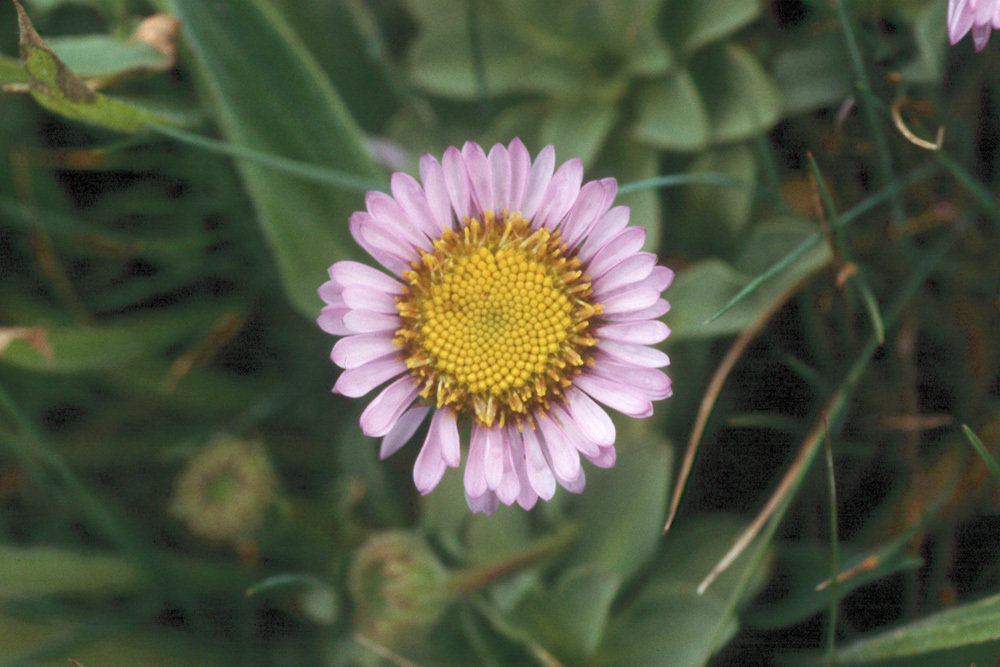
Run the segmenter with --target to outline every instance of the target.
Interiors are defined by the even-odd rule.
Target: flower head
[[[959,42],[971,29],[976,51],[980,51],[986,46],[992,29],[1000,29],[1000,0],[949,0],[947,19],[948,32],[950,41],[953,45]]]
[[[414,466],[414,481],[422,494],[435,488],[446,468],[460,465],[460,424],[470,423],[471,437],[464,478],[466,497],[471,510],[492,513],[499,502],[531,508],[539,497],[550,499],[557,483],[575,493],[584,488],[580,456],[603,468],[615,464],[615,426],[598,402],[633,417],[650,416],[653,401],[671,395],[670,379],[658,369],[670,362],[665,354],[648,346],[664,341],[670,330],[656,319],[670,308],[661,296],[674,274],[642,249],[646,230],[628,226],[629,209],[612,205],[618,186],[613,178],[583,184],[582,162],[573,159],[554,170],[554,149],[546,146],[533,161],[518,138],[507,147],[497,144],[488,153],[474,143],[446,150],[441,163],[426,153],[420,160],[421,183],[405,173],[392,174],[391,195],[370,191],[364,211],[353,214],[349,226],[355,240],[393,275],[348,260],[334,265],[319,292],[326,304],[317,322],[327,332],[345,337],[334,345],[331,359],[343,369],[333,391],[356,398],[393,379],[364,410],[360,421],[364,434],[382,438],[381,457],[386,458],[408,441],[433,409],[424,444]]]

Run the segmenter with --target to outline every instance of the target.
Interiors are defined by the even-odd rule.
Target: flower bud
[[[190,460],[175,482],[170,512],[185,522],[193,534],[212,540],[239,542],[248,538],[261,524],[267,510],[275,501],[278,488],[278,478],[263,446],[259,441],[248,441],[225,435],[215,438],[200,452]]]
[[[355,622],[359,633],[382,646],[401,648],[418,644],[440,619],[447,605],[447,573],[435,555],[420,537],[403,531],[391,531],[375,535],[355,552],[348,574],[348,587],[355,606]]]

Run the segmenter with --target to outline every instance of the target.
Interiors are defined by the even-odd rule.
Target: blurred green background
[[[946,0],[24,0],[0,0],[0,416],[0,665],[389,665],[1000,665],[1000,470],[993,461],[1000,436],[1000,209],[997,205],[1000,49],[946,44]],[[425,498],[412,489],[413,444],[383,463],[357,424],[364,403],[332,395],[331,339],[315,326],[326,268],[342,258],[366,259],[347,234],[347,218],[395,169],[415,173],[418,156],[471,140],[487,146],[518,135],[533,153],[553,142],[559,161],[580,156],[590,179],[613,176],[652,250],[677,273],[667,320],[674,394],[649,420],[618,420],[618,463],[612,470],[587,469],[588,485],[579,497],[563,492],[529,512],[502,506],[493,517],[469,514],[456,470]],[[701,593],[697,589],[742,533],[740,555]],[[678,515],[664,536],[671,495],[684,484]],[[686,451],[700,444],[692,471],[682,473]]]

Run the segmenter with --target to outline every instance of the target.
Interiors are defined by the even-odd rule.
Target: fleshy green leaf
[[[611,622],[593,664],[606,665],[701,667],[739,629],[735,613],[740,606],[730,604],[737,583],[752,560],[747,552],[702,595],[697,594],[698,581],[723,555],[739,532],[741,523],[730,517],[701,516],[694,524],[676,527],[665,539],[666,547],[658,561],[658,571],[646,581],[636,596]],[[767,578],[767,568],[755,572],[747,594],[740,603],[754,594]]]
[[[769,129],[779,120],[782,112],[782,102],[774,83],[755,58],[743,48],[731,44],[722,49],[712,49],[701,54],[692,65],[692,75],[700,82],[704,82],[701,89],[710,118],[712,137],[717,142],[728,142],[746,139]]]
[[[777,299],[781,298],[785,291],[829,262],[829,248],[825,244],[816,246],[794,262],[784,271],[747,296],[719,318],[706,324],[707,320],[741,290],[756,274],[755,267],[766,266],[810,236],[815,229],[809,223],[793,220],[779,219],[757,225],[744,246],[741,257],[737,261],[736,268],[720,260],[712,259],[690,265],[678,275],[668,293],[672,308],[666,319],[672,330],[671,339],[706,338],[736,334],[748,326]]]
[[[467,100],[477,99],[481,93],[473,57],[469,5],[463,0],[409,0],[408,5],[421,24],[421,28],[409,51],[409,62],[413,78],[422,87],[435,94]],[[534,51],[530,40],[522,40],[516,30],[508,25],[502,10],[493,3],[477,3],[477,27],[480,35],[486,91],[490,95],[518,92],[534,92],[572,97],[580,97],[581,74],[566,58]]]
[[[1000,595],[994,595],[975,602],[954,607],[884,633],[858,641],[838,650],[837,657],[839,665],[919,655],[940,650],[993,641],[1000,639]]]
[[[104,554],[86,554],[48,547],[30,547],[10,545],[0,545],[0,597],[8,598],[93,591],[121,591],[133,588],[136,582],[136,574],[132,565],[125,559]]]
[[[780,93],[786,114],[797,114],[839,103],[851,93],[851,81],[841,67],[846,58],[841,36],[835,33],[826,33],[814,37],[805,45],[780,52],[775,58],[773,65],[773,76]]]
[[[614,105],[578,103],[557,106],[542,119],[539,135],[542,144],[554,144],[557,156],[581,158],[585,165],[591,162],[603,145],[617,117]]]
[[[123,132],[137,132],[152,124],[176,124],[176,118],[115,99],[94,91],[70,69],[38,34],[20,4],[14,0],[19,19],[21,59],[28,79],[25,89],[40,104],[54,113],[73,119],[92,123]]]
[[[265,0],[251,0],[235,3],[207,3],[200,0],[161,0],[178,18],[214,107],[214,115],[225,137],[234,144],[373,179],[381,175],[364,144],[363,136],[338,95],[306,49],[279,14]],[[304,316],[315,316],[321,304],[315,290],[326,278],[326,269],[337,260],[363,257],[348,234],[348,217],[362,204],[360,196],[300,179],[242,160],[238,165],[257,210],[258,220],[271,246],[290,300]]]
[[[755,195],[753,187],[731,188],[722,189],[713,185],[692,185],[687,190],[687,211],[694,211],[699,223],[697,227],[700,234],[710,236],[713,242],[736,239],[749,220]],[[693,161],[688,170],[689,174],[715,173],[730,176],[734,181],[750,184],[755,183],[757,178],[757,164],[751,150],[746,145],[737,145],[705,152]]]
[[[640,91],[637,103],[637,119],[633,127],[634,136],[641,141],[663,149],[672,150],[695,151],[707,145],[711,134],[711,124],[707,110],[691,75],[687,70],[680,69],[667,79],[648,84]]]
[[[699,0],[695,3],[688,0],[672,0],[665,11],[669,13],[668,32],[671,40],[682,52],[689,54],[707,45],[718,41],[751,23],[759,16],[761,9],[761,0]]]
[[[595,650],[599,643],[608,620],[611,605],[620,583],[618,576],[586,564],[565,571],[550,591],[535,589],[508,617],[509,622],[537,639],[539,643],[562,660],[563,664],[580,664]]]
[[[577,511],[580,527],[577,549],[573,553],[574,562],[600,566],[626,580],[644,563],[661,539],[667,495],[673,464],[673,450],[670,444],[658,436],[632,426],[636,430],[619,435],[617,446],[620,453],[616,465],[608,470],[588,470],[587,492],[579,499]]]

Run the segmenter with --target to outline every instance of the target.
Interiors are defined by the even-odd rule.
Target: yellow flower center
[[[533,424],[532,416],[549,410],[550,401],[561,396],[575,374],[592,361],[586,350],[598,342],[589,332],[591,318],[601,312],[601,306],[588,299],[592,293],[589,278],[579,270],[580,263],[566,247],[557,232],[532,228],[519,214],[496,216],[487,211],[482,222],[472,218],[458,231],[449,230],[403,276],[408,282],[396,306],[405,324],[396,333],[395,343],[421,387],[421,396],[433,399],[439,408],[449,404],[455,411],[471,414],[484,426],[509,422]]]

